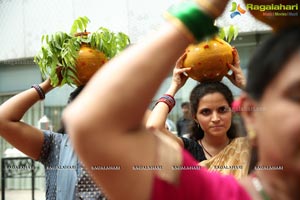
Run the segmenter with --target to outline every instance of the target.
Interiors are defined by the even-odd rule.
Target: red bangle
[[[176,103],[176,102],[173,96],[172,96],[168,94],[164,94],[163,96],[159,98],[155,105],[156,105],[160,102],[162,102],[166,104],[167,104],[168,108],[169,108],[169,112],[172,110]]]
[[[30,87],[33,88],[37,91],[37,92],[41,100],[45,99],[45,93],[41,87],[37,84],[35,84]]]

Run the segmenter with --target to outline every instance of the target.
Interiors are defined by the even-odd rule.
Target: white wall
[[[141,40],[148,33],[157,29],[164,21],[162,15],[169,6],[181,0],[153,0],[149,1],[141,0],[53,0],[2,0],[0,3],[0,42],[2,49],[0,52],[0,61],[3,60],[28,57],[32,57],[36,54],[40,47],[40,40],[42,35],[62,31],[69,32],[73,21],[79,16],[88,16],[91,22],[87,28],[91,31],[95,31],[98,27],[103,26],[115,31],[122,31],[129,35],[133,43]],[[240,26],[240,32],[249,32],[254,31],[269,30],[268,26],[258,22],[251,16],[249,12],[231,19],[230,16],[231,3],[229,3],[221,18],[217,20],[217,24],[223,26],[234,24]],[[234,0],[234,2],[240,3],[244,9],[245,7],[242,0]]]
[[[73,22],[78,16],[86,16],[92,21],[88,26],[88,31],[94,31],[102,26],[106,27],[116,32],[121,31],[129,35],[133,42],[136,42],[140,37],[145,35],[150,30],[155,29],[163,21],[161,14],[175,1],[167,0],[162,1],[158,0],[145,1],[139,0],[63,0],[12,0],[14,1],[4,0],[0,2],[0,22],[1,26],[0,33],[0,42],[2,49],[0,52],[0,60],[14,59],[34,56],[40,48],[40,39],[43,34],[49,34],[58,31],[62,31],[69,32]]]

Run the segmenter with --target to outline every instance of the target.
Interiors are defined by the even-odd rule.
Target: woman
[[[167,92],[159,99],[151,113],[147,123],[147,127],[159,128],[163,132],[177,141],[179,145],[189,151],[198,162],[202,161],[200,165],[207,167],[209,170],[218,171],[224,174],[233,174],[237,179],[247,175],[249,167],[249,161],[250,147],[247,138],[237,138],[236,130],[232,121],[233,115],[231,111],[231,105],[233,101],[233,96],[229,88],[221,82],[210,82],[197,85],[192,91],[190,97],[191,107],[191,111],[194,121],[191,128],[192,135],[192,139],[178,137],[163,128],[170,109],[164,98],[174,97],[177,92],[185,83],[188,77],[183,74],[191,69],[182,67],[185,54],[177,62],[173,72],[173,76],[171,85]],[[234,72],[230,77],[234,84],[244,88],[246,82],[239,64],[239,58],[236,49],[233,49],[234,60],[233,65],[229,64],[230,69]]]
[[[217,173],[209,172],[203,168],[199,169],[196,161],[189,156],[177,143],[155,130],[147,130],[142,124],[144,113],[159,86],[171,69],[172,65],[191,41],[187,30],[199,40],[204,33],[199,29],[195,30],[193,24],[185,25],[185,29],[167,24],[156,34],[147,39],[143,43],[130,48],[118,57],[112,60],[104,67],[102,71],[96,74],[80,95],[64,112],[64,118],[75,148],[90,172],[94,175],[95,180],[112,199],[251,199],[299,199],[300,177],[300,151],[299,147],[300,135],[300,118],[295,116],[300,114],[299,93],[300,75],[299,71],[300,59],[299,53],[300,43],[300,27],[279,34],[269,42],[269,46],[258,52],[261,58],[269,57],[261,63],[254,59],[249,72],[247,91],[252,96],[244,95],[242,102],[243,110],[247,111],[242,114],[249,130],[251,126],[258,132],[257,143],[258,147],[259,163],[266,166],[283,165],[284,170],[259,171],[256,176],[247,178],[240,183],[230,176],[222,176]],[[219,0],[207,1],[203,0],[198,2],[201,7],[201,14],[206,13],[213,19],[220,15],[228,1]],[[119,165],[121,170],[117,171],[103,171],[93,170],[93,166],[108,166]],[[254,112],[251,106],[265,106],[266,110],[262,112]],[[196,19],[209,26],[214,22],[205,20],[202,16]],[[272,74],[262,74],[257,76],[252,67]],[[274,64],[279,70],[270,70]],[[260,83],[266,83],[262,90]],[[205,32],[210,28],[205,25]],[[189,11],[194,12],[194,10],[189,7]],[[120,93],[113,92],[122,89]],[[278,58],[284,61],[279,63]],[[98,90],[100,84],[103,88]],[[189,16],[189,12],[183,12]]]
[[[249,65],[246,90],[246,93],[241,96],[241,112],[249,134],[253,138],[253,142],[257,150],[258,162],[252,175],[243,181],[243,185],[251,195],[263,194],[271,199],[299,199],[300,195],[299,191],[300,185],[300,120],[299,116],[300,108],[300,26],[295,26],[281,32],[269,39],[260,50],[256,52]]]
[[[80,198],[81,199],[104,199],[104,195],[100,191],[85,170],[75,154],[68,135],[65,131],[63,126],[57,133],[51,131],[41,130],[34,127],[21,121],[24,114],[37,102],[45,98],[46,93],[50,92],[53,88],[50,83],[49,78],[46,81],[14,96],[0,106],[0,136],[15,147],[33,159],[39,161],[44,165],[46,174],[46,199],[67,199],[72,200]],[[79,94],[83,87],[81,86],[71,93],[69,100],[70,102]]]

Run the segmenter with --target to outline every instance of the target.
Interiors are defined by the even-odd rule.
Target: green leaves
[[[75,33],[78,32],[79,29],[79,32],[85,32],[87,25],[90,21],[86,16],[82,16],[84,17],[78,17],[74,22],[72,26],[70,31],[70,35],[74,36]]]
[[[74,21],[70,33],[58,32],[48,35],[43,35],[41,40],[42,44],[41,50],[36,55],[34,58],[34,62],[38,64],[43,78],[50,77],[51,83],[54,86],[67,84],[72,85],[78,81],[76,67],[76,61],[81,44],[85,43],[98,50],[103,52],[109,60],[124,49],[130,44],[130,39],[125,33],[119,33],[115,34],[108,29],[103,27],[101,27],[95,32],[89,35],[86,34],[75,36],[76,31],[86,32],[87,25],[90,21],[85,15],[84,17],[80,17]]]
[[[75,66],[76,62],[75,58],[76,58],[78,51],[80,47],[80,43],[74,44],[76,45],[70,43],[75,39],[69,35],[65,33],[61,32],[56,33],[51,35],[42,35],[42,46],[41,50],[34,58],[34,62],[38,64],[43,78],[47,78],[49,76],[53,86],[57,86],[60,82],[57,72],[57,66],[69,67],[70,66]],[[71,84],[74,82],[67,82],[66,83]]]
[[[92,33],[91,37],[90,38],[90,43],[91,47],[103,52],[106,56],[110,59],[124,49],[130,44],[130,40],[128,36],[123,33],[118,33],[116,34],[103,27],[100,27],[96,32]]]
[[[229,43],[233,40],[235,40],[238,35],[238,27],[233,25],[231,25],[229,26],[220,28],[219,35],[218,35],[221,39],[225,40]]]

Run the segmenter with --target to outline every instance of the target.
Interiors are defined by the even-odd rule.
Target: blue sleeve
[[[46,164],[44,163],[48,160],[49,154],[50,152],[53,147],[51,146],[55,143],[53,142],[54,140],[54,133],[50,131],[43,131],[44,136],[44,140],[43,145],[41,150],[40,155],[37,161],[39,161],[44,164]]]

